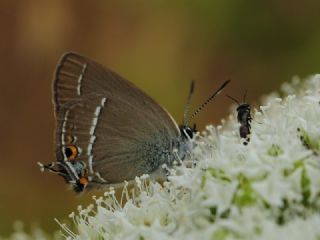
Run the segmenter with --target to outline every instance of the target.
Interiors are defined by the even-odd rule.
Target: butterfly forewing
[[[54,102],[58,121],[56,139],[58,148],[57,153],[58,161],[65,161],[65,147],[71,140],[80,149],[80,153],[75,160],[84,160],[90,173],[98,173],[100,182],[115,183],[125,180],[130,180],[136,176],[154,171],[162,163],[171,158],[174,142],[178,140],[180,133],[177,125],[169,114],[151,98],[125,79],[89,59],[73,53],[68,53],[62,57],[56,71],[54,85]]]

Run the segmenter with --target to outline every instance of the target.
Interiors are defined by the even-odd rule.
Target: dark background
[[[248,99],[250,103],[257,103],[261,95],[279,89],[282,82],[290,80],[293,75],[304,77],[319,71],[320,32],[319,21],[320,1],[297,1],[281,0],[259,1],[222,1],[188,0],[182,1],[138,0],[134,1],[114,0],[93,0],[89,1],[69,0],[42,1],[30,0],[19,1],[9,0],[0,0],[0,7],[0,188],[0,235],[6,235],[11,232],[13,222],[18,219],[24,221],[28,227],[37,224],[50,233],[58,227],[52,218],[64,219],[80,204],[86,205],[90,201],[92,193],[79,197],[67,190],[62,178],[46,173],[41,173],[36,165],[37,161],[48,162],[54,160],[54,144],[53,140],[54,120],[51,98],[52,75],[59,57],[66,51],[75,51],[92,58],[116,71],[137,85],[154,98],[171,113],[177,122],[181,122],[183,109],[191,79],[196,80],[196,88],[192,106],[193,109],[200,104],[226,79],[232,80],[226,91],[195,118],[201,130],[208,123],[218,124],[229,112],[231,101],[223,96],[227,93],[239,99],[248,87]]]

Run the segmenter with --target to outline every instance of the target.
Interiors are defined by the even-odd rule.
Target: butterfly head
[[[187,140],[192,139],[197,131],[196,126],[194,123],[193,127],[192,127],[185,125],[180,125],[179,127],[182,139],[183,140]]]

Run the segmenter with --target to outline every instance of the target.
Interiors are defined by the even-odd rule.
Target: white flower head
[[[69,234],[71,238],[78,239],[98,238],[105,239],[254,239],[318,239],[320,235],[320,203],[319,199],[320,187],[320,75],[316,75],[304,82],[296,78],[290,83],[283,84],[282,89],[284,93],[280,99],[279,94],[272,94],[265,98],[263,105],[251,112],[252,116],[250,142],[245,146],[239,135],[239,124],[233,114],[218,127],[208,126],[201,135],[197,135],[194,141],[194,148],[188,161],[175,167],[167,181],[162,184],[150,182],[148,176],[137,177],[134,195],[128,193],[128,188],[124,188],[125,201],[120,202],[116,199],[114,190],[109,191],[103,198],[96,199],[95,207],[80,209],[77,215],[72,214],[77,230]]]
[[[239,126],[234,113],[218,127],[208,126],[202,134],[196,136],[190,159],[177,165],[170,173],[167,181],[161,184],[152,182],[147,175],[136,178],[133,193],[126,184],[120,199],[116,198],[115,190],[111,189],[100,198],[94,198],[95,203],[87,208],[79,207],[78,212],[70,215],[74,222],[75,231],[70,231],[71,226],[60,225],[69,239],[119,239],[123,240],[170,239],[293,239],[320,239],[320,103],[320,75],[315,75],[303,82],[296,78],[290,83],[282,84],[282,94],[274,93],[265,98],[261,107],[252,110],[251,134],[249,143],[245,145],[239,135]]]

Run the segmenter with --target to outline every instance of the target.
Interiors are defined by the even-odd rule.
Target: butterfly
[[[75,192],[81,192],[86,189],[121,185],[125,180],[129,181],[143,174],[148,174],[154,179],[165,179],[167,172],[161,165],[171,166],[175,160],[184,159],[190,149],[190,140],[196,131],[195,126],[189,127],[189,120],[218,94],[230,81],[226,81],[187,121],[189,105],[194,86],[192,82],[187,104],[185,108],[184,123],[179,127],[169,113],[154,100],[133,84],[111,70],[88,58],[75,53],[66,53],[60,60],[57,66],[53,83],[53,99],[56,122],[55,138],[56,144],[56,161],[47,165],[39,163],[42,170],[46,169],[63,177],[72,187]]]

